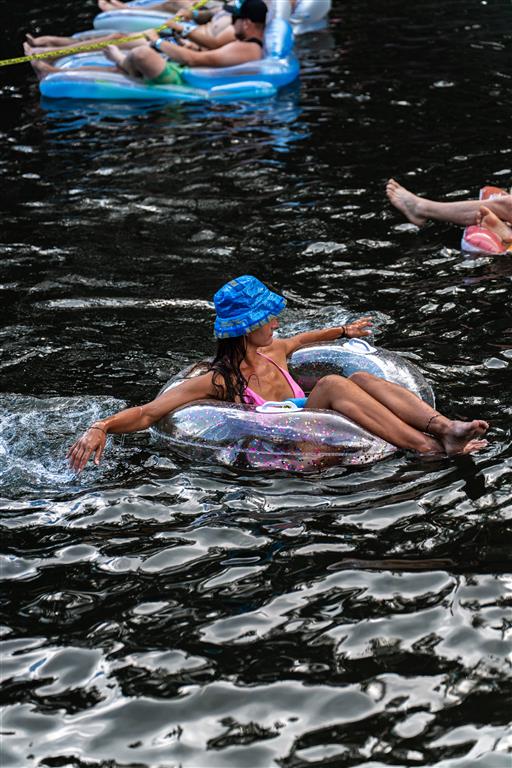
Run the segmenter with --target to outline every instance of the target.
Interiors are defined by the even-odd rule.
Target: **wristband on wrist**
[[[158,40],[153,41],[150,45],[150,47],[160,53],[161,52],[161,45],[163,41],[161,38],[156,39]]]
[[[344,338],[347,336],[346,327],[344,324],[342,327],[341,325],[342,331],[337,338]]]
[[[92,425],[94,426],[89,427],[89,430],[95,429],[100,431],[107,435],[107,431],[101,427],[96,425]]]

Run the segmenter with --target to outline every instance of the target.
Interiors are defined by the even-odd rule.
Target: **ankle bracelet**
[[[428,421],[425,430],[425,432],[429,433],[429,429],[431,422],[440,416],[440,414],[434,414]]]

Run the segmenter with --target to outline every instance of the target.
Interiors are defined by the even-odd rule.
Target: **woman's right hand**
[[[193,377],[184,381],[161,394],[154,400],[142,406],[132,407],[123,410],[95,423],[72,445],[67,453],[67,457],[72,470],[79,473],[83,470],[92,454],[94,454],[94,463],[99,466],[105,447],[107,433],[124,434],[146,429],[163,417],[177,408],[197,400],[206,399],[217,396],[217,392],[213,383],[213,374],[210,370],[208,373]]]
[[[103,428],[93,426],[88,429],[70,448],[67,455],[71,469],[79,474],[84,468],[91,455],[95,453],[94,464],[99,465],[106,443],[106,433]]]

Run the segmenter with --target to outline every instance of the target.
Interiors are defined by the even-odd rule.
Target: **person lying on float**
[[[98,0],[98,6],[103,13],[108,11],[131,10],[143,11],[151,12],[158,11],[183,14],[184,18],[188,18],[200,23],[205,23],[210,20],[208,15],[216,12],[221,5],[226,5],[226,0],[222,2],[209,1],[206,8],[195,10],[192,8],[196,0],[165,0],[150,6],[132,6],[120,0]],[[270,11],[273,4],[286,2],[286,0],[266,0],[266,4]],[[288,0],[291,13],[295,9],[298,0]]]
[[[218,48],[236,39],[232,18],[232,14],[223,7],[217,10],[193,12],[189,9],[181,9],[180,14],[180,22],[176,21],[174,16],[169,18],[164,27],[159,29],[149,28],[143,31],[131,40],[120,43],[118,47],[123,50],[130,50],[142,46],[148,46],[160,38],[179,37],[187,44],[191,43],[201,49],[211,49]],[[87,34],[74,36],[41,35],[36,37],[27,32],[26,41],[23,47],[26,55],[55,52],[65,48],[90,43],[91,39]],[[115,31],[93,37],[94,44],[111,42],[117,45],[116,41],[126,39],[126,32]],[[192,19],[198,25],[194,27],[183,23]],[[54,61],[58,57],[52,57]],[[64,51],[62,56],[66,55]]]
[[[201,49],[215,49],[237,40],[232,15],[226,8],[222,8],[214,13],[208,12],[210,18],[203,22],[193,17],[191,12],[182,12],[180,20],[171,19],[167,23],[167,28],[173,31],[176,36],[197,46]],[[198,25],[191,29],[185,22],[192,17]],[[152,32],[150,31],[145,36],[152,36]]]
[[[475,199],[471,200],[442,202],[419,196],[402,186],[395,179],[390,179],[386,186],[386,194],[392,205],[400,211],[410,222],[419,227],[423,226],[430,220],[436,220],[455,224],[464,227],[475,225],[492,231],[506,244],[512,243],[512,195],[503,193],[484,201]]]
[[[167,24],[168,28],[172,30],[179,36],[202,48],[210,49],[219,48],[236,39],[236,36],[229,4],[215,11],[204,11],[204,15],[189,9],[180,11],[180,20],[171,19]],[[272,15],[274,9],[272,0],[264,0],[268,10],[267,19]],[[199,25],[192,30],[182,21],[193,20]],[[291,13],[294,8],[297,0],[288,0]],[[234,8],[241,4],[240,0],[232,4]],[[283,2],[283,0],[274,0],[274,2]]]
[[[159,85],[178,84],[182,82],[179,64],[191,67],[203,67],[216,68],[234,66],[261,59],[263,54],[263,39],[267,9],[263,0],[244,0],[240,7],[232,11],[236,40],[212,51],[197,51],[164,40],[156,35],[150,47],[140,45],[126,54],[113,44],[106,47],[105,55],[116,64],[121,71],[133,77],[142,77],[147,85]],[[60,70],[44,61],[34,59],[31,63],[39,79]],[[111,71],[111,67],[91,66],[80,69],[106,70]]]
[[[222,286],[214,296],[216,315],[214,330],[217,341],[216,353],[207,372],[188,379],[166,391],[154,400],[141,406],[126,409],[92,424],[68,451],[70,466],[76,472],[82,471],[93,453],[95,465],[99,463],[104,452],[107,434],[122,434],[146,429],[177,408],[199,400],[211,399],[257,406],[270,401],[291,401],[306,409],[326,409],[338,412],[373,434],[400,448],[427,454],[451,454],[472,452],[485,446],[488,441],[480,439],[489,427],[482,419],[466,422],[450,420],[405,388],[362,371],[354,373],[348,378],[338,375],[327,375],[318,380],[308,397],[288,372],[287,359],[296,350],[305,345],[342,338],[364,337],[370,335],[371,321],[367,317],[344,326],[306,332],[287,338],[274,338],[274,332],[278,327],[278,317],[287,303],[283,297],[273,292],[254,276],[243,275]]]

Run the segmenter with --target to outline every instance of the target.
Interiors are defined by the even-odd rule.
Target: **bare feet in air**
[[[487,440],[481,439],[489,427],[488,423],[482,420],[474,420],[470,422],[454,421],[449,421],[436,435],[441,442],[447,455],[462,454],[472,453],[484,447],[488,444]]]
[[[58,70],[54,67],[49,64],[44,60],[39,59],[30,61],[30,63],[38,79],[38,80],[42,80],[47,75]],[[27,43],[23,43],[23,49],[26,56],[30,56],[37,52],[37,49],[32,49]]]
[[[476,224],[492,231],[505,243],[512,243],[512,229],[489,209],[482,205],[476,217]]]
[[[40,60],[32,60],[30,63],[36,74],[39,80],[41,80],[49,74],[53,73],[58,71],[58,69],[47,62],[47,61],[39,59]],[[23,43],[23,50],[27,56],[32,55],[35,51],[27,43]]]
[[[43,53],[47,53],[48,51],[46,47],[33,47],[27,43],[25,42],[23,45],[23,49],[26,56],[28,56]]]
[[[426,218],[421,215],[422,200],[393,179],[391,179],[387,182],[386,189],[386,194],[392,205],[398,209],[409,221],[419,227],[426,223]]]

